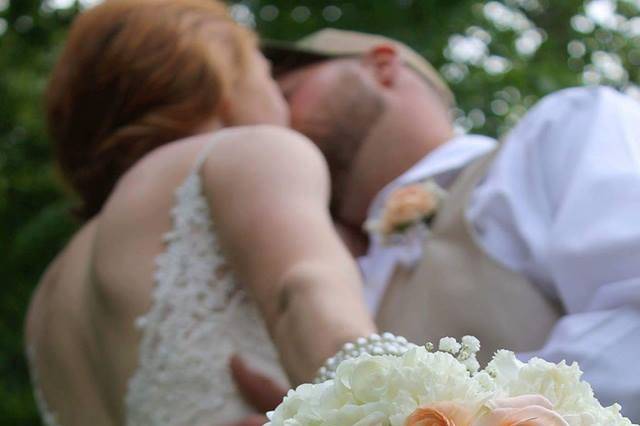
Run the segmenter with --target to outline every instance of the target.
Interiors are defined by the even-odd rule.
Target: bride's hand
[[[231,358],[230,364],[231,374],[239,391],[243,397],[257,412],[262,413],[273,410],[281,403],[288,390],[266,376],[250,368],[241,357],[236,355]],[[264,421],[260,425],[264,424],[265,417],[259,417]],[[245,423],[240,423],[236,426],[244,425]]]
[[[239,422],[227,425],[228,426],[262,426],[268,421],[266,417],[259,415],[253,415]]]

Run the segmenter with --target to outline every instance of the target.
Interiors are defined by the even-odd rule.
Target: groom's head
[[[342,219],[357,225],[364,220],[369,202],[382,187],[436,147],[452,137],[452,125],[449,112],[454,100],[447,86],[426,60],[407,47],[390,39],[366,34],[334,30],[322,30],[294,45],[271,43],[264,50],[273,63],[275,72],[291,110],[292,127],[313,139],[325,155],[331,168],[335,196],[334,205]]]

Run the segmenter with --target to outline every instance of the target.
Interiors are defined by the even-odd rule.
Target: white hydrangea
[[[631,422],[622,416],[618,405],[602,408],[588,383],[580,381],[582,373],[577,365],[555,364],[535,358],[526,363],[520,362],[511,351],[499,350],[485,369],[479,371],[475,354],[480,345],[477,339],[466,335],[460,344],[454,339],[441,339],[439,347],[441,351],[433,352],[424,347],[416,347],[399,357],[387,355],[378,356],[364,355],[342,362],[336,372],[336,378],[317,385],[304,384],[289,392],[280,406],[268,415],[270,422],[265,426],[403,426],[408,416],[418,408],[444,401],[459,403],[475,415],[485,412],[483,407],[492,400],[527,395],[540,395],[551,401],[555,412],[563,417],[570,426],[633,426]]]
[[[337,369],[336,378],[318,385],[302,385],[287,395],[281,405],[269,415],[269,426],[281,426],[324,425],[328,426],[379,425],[402,426],[409,415],[418,407],[440,401],[459,401],[479,410],[484,400],[493,393],[492,382],[485,380],[478,380],[451,354],[443,352],[429,352],[423,347],[416,347],[400,357],[362,355],[355,359],[344,361]]]

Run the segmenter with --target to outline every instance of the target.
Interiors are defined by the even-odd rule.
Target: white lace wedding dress
[[[138,319],[137,324],[143,335],[140,350],[139,366],[130,380],[126,398],[126,426],[220,426],[240,419],[253,411],[243,401],[237,391],[229,373],[229,359],[232,354],[239,353],[253,366],[286,383],[273,346],[268,336],[262,319],[253,304],[231,274],[219,247],[207,202],[203,195],[200,170],[215,137],[201,153],[192,171],[176,192],[175,204],[172,211],[173,227],[165,236],[166,250],[158,256],[155,278],[156,285],[152,297],[152,307],[148,313]],[[42,416],[48,426],[59,426],[42,401],[39,397]]]

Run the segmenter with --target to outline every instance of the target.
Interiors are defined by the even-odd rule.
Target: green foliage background
[[[458,100],[457,123],[461,129],[495,136],[503,132],[541,96],[564,87],[602,82],[638,95],[640,53],[640,18],[640,0],[514,0],[492,2],[473,0],[375,0],[328,1],[247,0],[230,2],[235,18],[253,26],[265,37],[292,40],[327,26],[379,33],[404,41],[424,55],[449,78]],[[0,281],[2,285],[0,304],[0,425],[39,425],[31,393],[23,351],[22,332],[24,316],[30,294],[47,264],[64,244],[77,226],[67,213],[70,203],[57,181],[43,120],[42,95],[48,76],[72,19],[87,3],[68,0],[0,0],[0,254]]]

